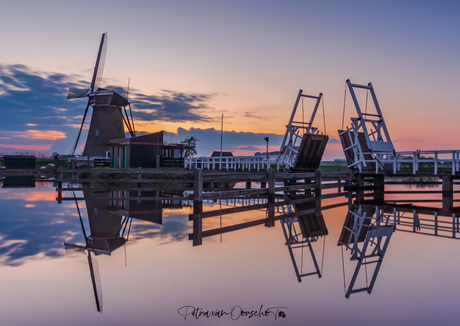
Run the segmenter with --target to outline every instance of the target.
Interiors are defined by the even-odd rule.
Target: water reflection
[[[321,200],[315,200],[314,202],[296,203],[293,207],[296,212],[308,211],[314,208],[314,212],[304,214],[293,217],[288,217],[280,219],[289,253],[298,282],[302,282],[300,278],[316,274],[320,279],[322,272],[324,257],[325,236],[329,234],[321,211]],[[318,264],[313,248],[312,243],[318,241],[320,237],[324,237],[323,246],[323,255],[321,261],[321,270]],[[304,247],[308,248],[314,268],[314,272],[303,272],[304,260]],[[300,254],[300,272],[295,252],[293,251],[297,251],[297,258]],[[282,207],[289,213],[292,206]]]
[[[347,299],[353,293],[366,291],[371,294],[392,235],[395,229],[395,225],[390,215],[384,213],[384,209],[377,207],[361,205],[350,205],[338,243],[339,246],[344,246],[348,252],[350,249],[350,261],[357,261],[357,264],[345,294]],[[363,265],[365,266],[366,287],[355,288],[355,283]],[[373,269],[370,282],[368,282],[368,268]]]
[[[34,188],[35,186],[35,176],[33,175],[19,175],[17,176],[7,176],[3,178],[2,179],[2,188]]]
[[[154,299],[149,291],[160,293],[162,298],[167,298],[169,305],[194,303],[195,296],[203,289],[207,289],[197,304],[218,301],[216,308],[222,308],[223,297],[241,298],[246,286],[255,293],[260,290],[264,295],[253,295],[250,300],[265,303],[261,298],[273,291],[270,301],[290,307],[291,311],[302,311],[294,302],[301,297],[309,306],[316,305],[312,298],[305,299],[305,292],[314,293],[321,303],[330,302],[339,307],[345,296],[355,302],[370,302],[362,304],[368,311],[371,303],[382,298],[389,299],[414,295],[416,285],[425,272],[427,287],[433,292],[427,270],[431,267],[429,260],[419,259],[418,255],[423,256],[423,249],[414,253],[407,248],[415,244],[420,248],[432,238],[436,252],[449,252],[450,259],[457,249],[449,239],[458,239],[460,230],[458,209],[452,205],[457,201],[441,192],[424,194],[391,190],[382,195],[366,191],[363,195],[345,192],[330,199],[330,192],[321,195],[278,192],[274,202],[263,196],[217,199],[203,204],[204,208],[199,219],[192,213],[188,194],[148,189],[78,189],[66,191],[61,205],[57,205],[55,192],[38,184],[34,189],[2,189],[1,205],[6,217],[1,220],[1,256],[3,264],[11,265],[20,261],[26,270],[26,263],[46,257],[45,262],[65,261],[67,266],[84,266],[77,274],[82,277],[77,286],[83,288],[82,296],[94,312],[103,310],[102,289],[103,284],[105,297],[104,317],[118,307],[115,303],[121,290],[113,279],[134,277],[130,284],[133,290],[123,289],[124,296]],[[280,286],[271,284],[266,293],[252,285],[259,281],[265,284],[278,275],[282,276],[279,281]],[[131,256],[128,268],[111,268],[122,262],[125,248]],[[412,271],[406,274],[417,275],[417,283],[397,273],[400,268]],[[292,294],[282,292],[282,287],[294,291],[293,299],[280,302],[278,292],[286,298]],[[14,257],[9,253],[7,244],[18,246]],[[82,254],[62,257],[65,249]],[[162,281],[153,280],[146,275],[157,275]],[[265,246],[258,251],[254,250],[261,242]],[[452,279],[446,277],[443,290]],[[257,256],[257,263],[251,264],[252,256]],[[185,294],[188,298],[183,303],[180,298]],[[341,288],[342,278],[345,278],[343,293]],[[196,244],[195,239],[201,239],[201,246]],[[242,286],[233,291],[238,281]],[[188,291],[190,284],[197,285]],[[136,244],[129,249],[129,242]],[[146,278],[137,276],[144,273]]]
[[[162,206],[173,208],[183,208],[182,200],[176,198],[181,196],[183,192],[152,191],[139,189],[134,191],[120,190],[98,190],[82,188],[83,198],[77,198],[75,191],[72,192],[73,198],[77,210],[83,236],[85,241],[84,245],[64,242],[64,246],[67,251],[81,251],[86,252],[97,311],[102,312],[102,290],[101,279],[96,257],[98,255],[110,255],[114,251],[123,246],[128,242],[133,219],[145,221],[162,225]],[[84,200],[86,208],[89,227],[88,234],[83,220],[78,200]],[[126,258],[126,247],[125,249],[125,260]]]

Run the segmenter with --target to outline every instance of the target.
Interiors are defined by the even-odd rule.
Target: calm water
[[[435,214],[419,214],[414,233],[413,213],[407,208],[396,221],[393,208],[388,208],[381,222],[371,221],[374,225],[396,225],[396,231],[382,238],[382,244],[388,239],[388,245],[371,293],[361,292],[345,297],[359,260],[351,260],[351,251],[338,244],[347,215],[360,214],[359,207],[345,205],[321,211],[328,234],[310,243],[322,277],[315,274],[303,277],[298,282],[281,223],[277,220],[272,228],[262,224],[223,234],[203,238],[202,245],[194,246],[189,236],[193,231],[193,223],[188,219],[193,209],[188,201],[166,201],[159,205],[154,202],[128,206],[121,200],[108,201],[109,196],[123,196],[119,193],[103,192],[94,195],[100,200],[90,199],[77,190],[78,210],[75,201],[56,202],[55,188],[49,183],[37,183],[35,188],[0,188],[0,275],[2,282],[0,313],[3,325],[281,325],[450,325],[457,324],[460,294],[457,276],[460,270],[460,241],[451,237],[457,236],[456,217],[437,215],[438,235],[434,232]],[[266,209],[258,209],[240,213],[211,217],[203,220],[203,231],[266,218]],[[426,207],[441,207],[441,194],[386,194],[385,200],[433,199],[438,201],[414,203]],[[309,247],[292,249],[300,274],[316,271]],[[368,287],[374,274],[376,263],[362,266],[353,288]],[[241,202],[205,203],[204,211],[240,207]],[[191,314],[193,307],[202,312],[219,310],[224,315],[197,318]],[[322,207],[348,202],[347,197],[322,200]],[[361,213],[374,214],[376,207],[362,206]],[[78,208],[87,237],[94,240],[87,244],[81,225]],[[126,225],[123,238],[114,239],[114,235],[122,233]],[[127,220],[122,217],[127,214],[139,217]],[[387,190],[404,189],[397,186],[387,186]],[[422,190],[440,190],[436,186]],[[250,318],[252,309],[258,312]]]

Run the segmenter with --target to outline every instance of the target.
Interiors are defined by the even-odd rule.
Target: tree
[[[184,156],[186,157],[193,156],[197,154],[196,148],[196,144],[199,139],[198,139],[194,136],[191,136],[187,137],[179,143],[186,146]]]

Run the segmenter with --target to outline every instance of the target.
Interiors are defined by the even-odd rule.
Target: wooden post
[[[263,181],[262,181],[260,186],[263,190],[264,189],[267,187],[267,182]]]
[[[322,205],[321,200],[321,196],[316,196],[315,199],[315,215],[318,217],[322,215],[322,211],[321,206]]]
[[[58,204],[61,204],[62,202],[62,184],[63,174],[62,170],[63,170],[62,166],[59,166],[58,169],[58,176],[57,189],[58,195],[57,200],[58,198]]]
[[[452,210],[453,206],[453,177],[448,175],[444,175],[443,177],[442,175],[442,211],[448,212]]]
[[[348,171],[348,189],[347,187],[348,191],[352,190],[350,188],[352,187],[353,179],[353,172],[350,168]]]
[[[202,213],[198,213],[200,214],[193,214],[193,246],[203,245],[202,244]],[[195,208],[195,203],[194,205],[194,210]]]
[[[452,177],[448,175],[444,175],[443,177],[442,175],[442,189],[443,193],[446,192],[453,192],[453,179]]]
[[[266,226],[269,227],[274,227],[275,225],[275,207],[274,203],[269,203],[267,208],[268,216]]]
[[[251,183],[252,182],[248,181],[246,183],[246,189],[251,189]]]
[[[138,167],[138,188],[141,188],[141,183],[140,181],[142,177],[141,176],[141,167]]]
[[[199,169],[194,169],[194,183],[193,204],[193,210],[194,214],[198,214],[202,213],[203,188],[203,170]]]
[[[275,190],[276,174],[274,170],[273,169],[269,169],[268,172],[268,203],[274,203],[275,201]]]
[[[384,203],[384,190],[385,186],[384,179],[384,175],[378,174],[380,175],[374,175],[374,201],[381,203]]]
[[[194,168],[194,180],[193,187],[194,185],[193,200],[193,246],[197,246],[202,244],[202,214],[203,202],[202,204],[203,196],[203,170]]]
[[[320,170],[316,170],[315,173],[315,196],[320,196],[321,194],[321,185],[322,181],[321,172]]]

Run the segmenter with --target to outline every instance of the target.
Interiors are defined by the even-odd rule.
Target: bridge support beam
[[[374,178],[374,185],[373,183],[374,191],[374,201],[383,203],[384,201],[384,196],[385,184],[384,175],[379,175],[374,175],[373,180]]]
[[[447,212],[452,210],[453,206],[453,177],[448,175],[444,175],[446,176],[442,176],[442,211],[446,211]]]

